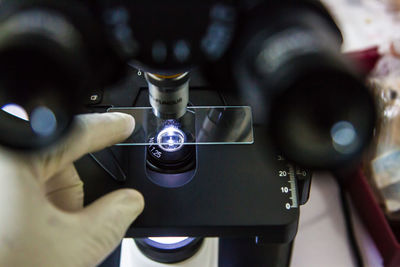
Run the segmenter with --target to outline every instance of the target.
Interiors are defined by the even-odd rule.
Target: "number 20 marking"
[[[287,176],[287,172],[285,171],[279,171],[279,175],[280,177],[284,177]]]

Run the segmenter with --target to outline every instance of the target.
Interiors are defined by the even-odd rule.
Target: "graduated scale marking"
[[[287,162],[285,170],[279,170],[277,174],[281,177],[288,177],[289,179],[290,180],[286,181],[285,185],[280,188],[282,194],[287,195],[289,195],[289,201],[285,203],[285,210],[289,210],[293,208],[298,208],[297,192],[296,187],[295,171],[293,165],[288,163]],[[285,161],[285,160],[282,156],[278,156],[278,161]],[[286,183],[290,184],[287,187]]]

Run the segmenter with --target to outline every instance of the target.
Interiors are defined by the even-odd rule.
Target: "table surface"
[[[331,267],[344,266],[349,267],[356,266],[353,258],[352,249],[349,244],[346,232],[344,217],[340,202],[340,197],[338,187],[333,177],[328,174],[316,174],[313,178],[309,202],[301,208],[299,230],[295,242],[292,259],[291,267],[318,267],[322,266],[327,267]],[[351,208],[353,223],[355,232],[361,251],[365,267],[378,267],[383,266],[382,259],[371,238],[361,222],[355,210]]]

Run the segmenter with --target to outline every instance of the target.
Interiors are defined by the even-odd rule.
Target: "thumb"
[[[98,264],[103,260],[118,246],[132,222],[138,217],[143,210],[144,206],[144,200],[142,195],[137,191],[129,189],[123,189],[111,193],[101,198],[86,208],[79,212],[80,222],[80,229],[83,231],[79,233],[79,242],[85,247],[83,251],[81,261],[86,266],[94,266]]]

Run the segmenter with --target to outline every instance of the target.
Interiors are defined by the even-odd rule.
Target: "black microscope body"
[[[254,143],[250,145],[195,145],[196,153],[192,176],[186,184],[177,188],[167,188],[152,182],[149,176],[149,167],[146,161],[148,146],[116,146],[84,157],[75,164],[85,186],[85,203],[89,204],[105,194],[120,188],[134,188],[143,193],[146,203],[145,211],[128,230],[127,237],[167,236],[220,237],[219,266],[264,266],[289,266],[291,247],[297,231],[299,216],[299,206],[307,201],[312,176],[308,171],[286,161],[276,150],[264,133],[265,125],[254,123]],[[144,107],[149,106],[146,80],[137,74],[138,70],[132,72],[130,78],[116,90],[92,91],[101,96],[102,102],[87,106],[87,112],[105,112],[108,108],[133,106]],[[189,102],[194,106],[209,106],[239,105],[241,102],[208,86],[194,74]],[[166,174],[172,179],[176,179],[173,174]]]
[[[307,202],[311,180],[311,169],[348,170],[358,162],[373,133],[375,118],[375,109],[372,97],[364,85],[363,78],[340,53],[342,37],[332,18],[319,1],[308,0],[298,1],[252,1],[248,0],[168,1],[95,0],[91,1],[53,0],[3,0],[0,4],[0,105],[15,103],[25,108],[29,114],[39,105],[44,105],[53,111],[58,123],[53,133],[46,136],[38,136],[29,125],[4,112],[0,112],[0,130],[0,143],[16,149],[34,150],[49,146],[67,134],[76,114],[107,111],[111,108],[156,107],[149,102],[149,84],[144,77],[150,75],[156,79],[172,80],[178,75],[190,74],[188,106],[248,106],[252,107],[254,140],[253,144],[186,145],[184,159],[178,158],[179,166],[152,157],[151,151],[156,146],[116,146],[85,156],[75,164],[84,185],[86,206],[105,194],[120,188],[134,188],[144,194],[146,209],[127,231],[126,237],[142,238],[153,236],[219,237],[219,266],[288,266],[299,219],[299,206]],[[335,143],[337,124],[357,134],[354,143]],[[160,179],[186,182],[170,186],[156,182]],[[218,126],[219,121],[210,115],[209,120]]]

